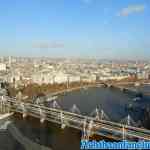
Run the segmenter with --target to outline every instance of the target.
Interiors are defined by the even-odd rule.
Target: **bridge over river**
[[[131,140],[150,140],[150,130],[146,130],[148,129],[134,127],[126,124],[113,122],[106,120],[105,120],[100,116],[102,115],[98,110],[97,108],[96,112],[96,116],[91,117],[78,114],[61,110],[62,109],[51,108],[40,105],[39,105],[28,103],[19,102],[12,98],[5,96],[1,96],[0,99],[0,107],[1,111],[6,112],[11,112],[23,114],[22,115],[23,118],[27,117],[28,115],[34,117],[38,118],[40,119],[39,123],[44,123],[44,121],[48,121],[60,124],[62,129],[66,127],[69,127],[77,129],[82,131],[82,138],[84,139],[88,139],[94,134],[107,137],[107,138],[111,138],[117,140],[126,140],[124,139]]]
[[[67,88],[62,90],[57,91],[49,94],[50,95],[45,96],[48,98],[48,102],[49,101],[53,100],[52,101],[57,97],[54,96],[57,96],[70,92],[82,89],[87,89],[93,87],[99,87],[103,86],[108,87],[113,87],[118,89],[122,91],[129,91],[135,93],[141,92],[145,95],[150,95],[150,92],[140,91],[139,92],[138,87],[142,85],[142,86],[144,85],[148,86],[146,85],[150,85],[150,83],[148,82],[119,82],[113,83],[115,82],[110,83],[104,82],[97,82],[90,84],[86,85],[82,85],[75,87],[71,87],[67,86]]]

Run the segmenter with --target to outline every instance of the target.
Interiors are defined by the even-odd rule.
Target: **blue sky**
[[[0,55],[3,56],[7,55],[18,56],[39,56],[62,57],[106,58],[111,59],[111,58],[130,59],[150,59],[150,0],[0,0]]]

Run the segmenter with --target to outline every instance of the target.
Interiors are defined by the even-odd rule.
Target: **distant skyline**
[[[2,0],[0,3],[0,56],[22,56],[39,57],[43,56],[50,57],[92,58],[105,59],[150,59],[150,0],[77,0],[73,1],[67,0],[27,0],[23,1],[17,0]]]

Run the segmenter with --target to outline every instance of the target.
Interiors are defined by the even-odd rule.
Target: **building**
[[[81,76],[81,81],[84,82],[95,82],[97,80],[97,76],[93,74],[91,75],[87,75]]]
[[[76,75],[69,75],[68,78],[70,83],[73,82],[80,82],[81,78],[80,76]]]
[[[34,83],[41,84],[39,85],[44,84],[52,84],[56,81],[54,81],[54,76],[49,73],[35,73],[37,74],[33,74],[31,78],[32,82]]]
[[[0,63],[0,71],[6,71],[7,67],[6,64],[2,63]]]

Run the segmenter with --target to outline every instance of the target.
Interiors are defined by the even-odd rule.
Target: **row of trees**
[[[62,83],[64,84],[44,84],[40,85],[36,84],[29,84],[26,86],[21,86],[18,88],[17,89],[13,86],[8,84],[7,87],[8,95],[11,97],[15,97],[20,91],[22,94],[22,96],[28,96],[29,99],[32,99],[34,97],[38,97],[46,95],[50,93],[60,91],[58,90],[63,90],[67,88],[68,88],[68,87],[67,83]],[[83,85],[81,86],[87,85],[92,83],[81,82],[83,83],[79,82],[81,83],[74,82],[69,84],[69,88],[77,87]]]

